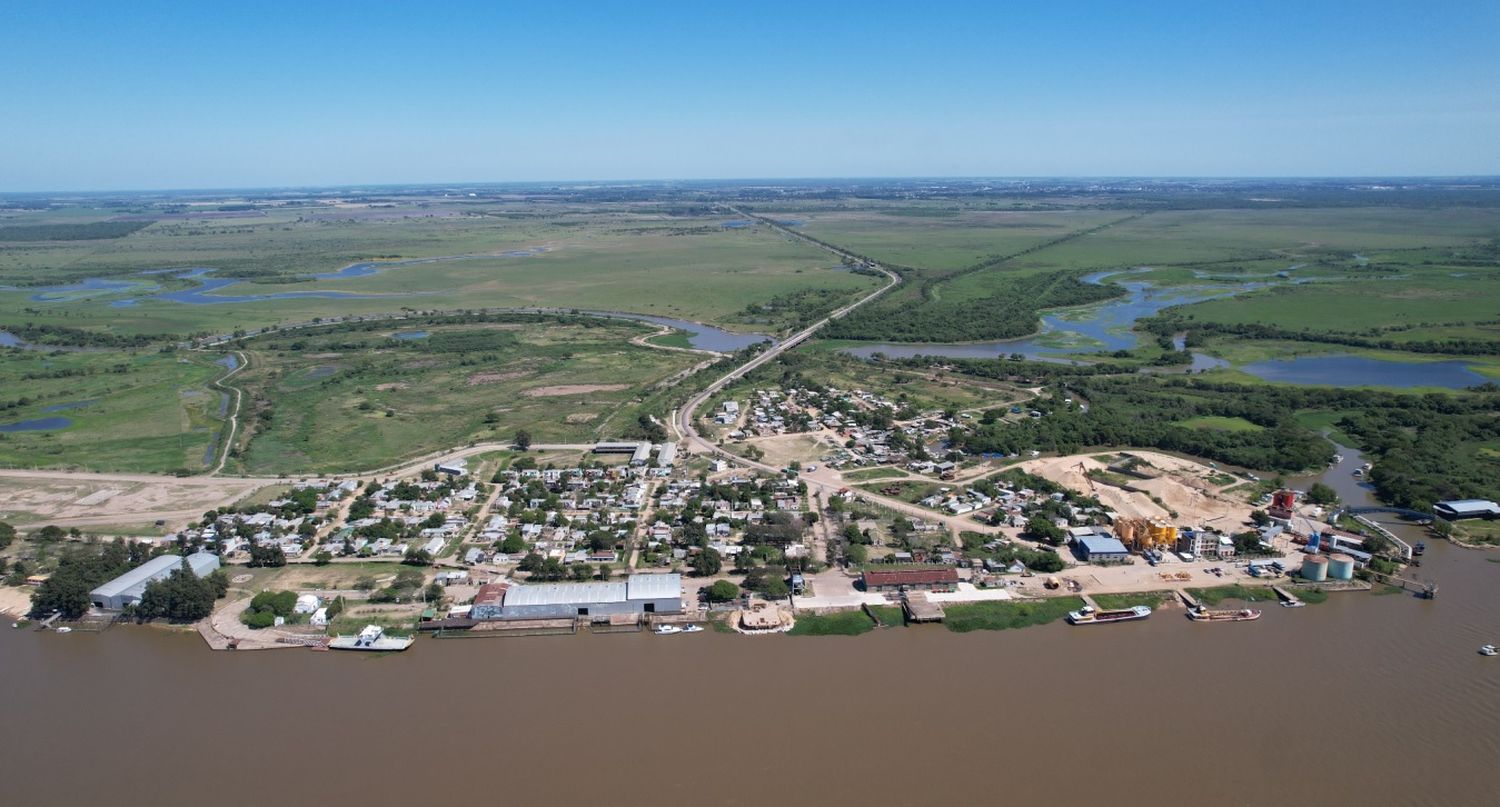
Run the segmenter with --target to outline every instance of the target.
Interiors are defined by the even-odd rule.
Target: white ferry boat
[[[382,626],[372,624],[365,627],[356,636],[339,636],[327,643],[330,649],[385,652],[405,650],[413,644],[414,637],[385,636]]]

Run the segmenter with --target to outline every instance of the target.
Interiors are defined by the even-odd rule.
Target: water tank
[[[1329,564],[1329,559],[1322,555],[1310,555],[1305,557],[1299,573],[1304,579],[1315,582],[1322,582],[1327,580]]]
[[[1340,553],[1336,553],[1327,556],[1327,575],[1330,580],[1351,580],[1354,572],[1355,561],[1353,557]]]
[[[1290,490],[1283,489],[1276,491],[1273,495],[1272,507],[1276,509],[1285,510],[1291,510],[1295,505],[1295,493]]]

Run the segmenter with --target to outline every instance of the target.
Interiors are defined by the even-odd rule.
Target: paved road
[[[782,474],[782,469],[728,452],[700,434],[695,426],[696,412],[708,399],[747,374],[810,338],[829,323],[878,298],[900,284],[902,280],[897,273],[879,264],[869,264],[890,279],[885,286],[837,310],[794,335],[762,352],[750,361],[731,371],[691,398],[679,411],[673,421],[674,429],[687,440],[690,450],[719,456],[734,464],[773,475]],[[901,500],[861,491],[852,491],[857,498],[906,515],[940,523],[956,536],[960,530],[991,531],[979,523],[964,517],[943,515]],[[836,471],[823,467],[816,472],[803,474],[799,477],[807,482],[810,494],[816,491],[822,492],[824,500],[846,486]],[[735,214],[753,219],[839,257],[862,260],[851,253],[807,238],[794,230],[730,207]]]

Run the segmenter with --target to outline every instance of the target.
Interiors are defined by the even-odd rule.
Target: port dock
[[[1280,586],[1271,586],[1272,590],[1281,600],[1284,604],[1295,607],[1300,606],[1304,604],[1301,600],[1284,587]]]

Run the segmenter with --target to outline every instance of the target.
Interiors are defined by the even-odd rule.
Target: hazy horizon
[[[713,184],[786,183],[988,182],[1021,183],[1046,182],[1069,183],[1095,182],[1224,183],[1286,182],[1384,182],[1401,181],[1422,182],[1467,181],[1500,182],[1500,173],[1492,174],[1418,175],[1253,175],[1235,176],[1099,175],[1001,176],[971,175],[929,176],[811,176],[608,178],[434,180],[401,182],[370,182],[143,188],[56,188],[15,191],[0,189],[0,196],[59,195],[162,194],[219,194],[236,192],[323,191],[389,189],[451,189],[521,186],[549,186]]]
[[[0,192],[91,192],[544,182],[714,181],[729,178],[1391,178],[1500,175],[1500,58],[1488,38],[1500,22],[1496,3],[1428,4],[1390,1],[1364,3],[1269,3],[1233,9],[1178,2],[1000,9],[965,2],[913,9],[897,2],[821,7],[776,3],[703,11],[681,2],[585,11],[458,2],[430,9],[273,3],[231,7],[172,3],[0,6],[0,89],[11,125],[0,130]]]

